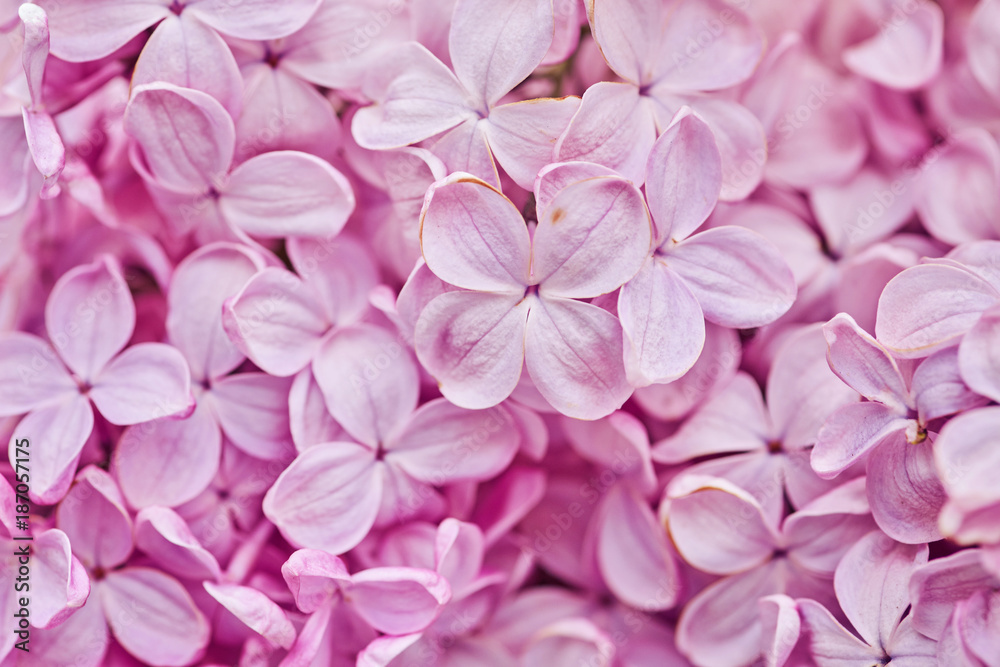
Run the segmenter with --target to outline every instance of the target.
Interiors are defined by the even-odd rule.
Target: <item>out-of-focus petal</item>
[[[938,73],[942,60],[944,25],[944,16],[942,8],[931,1],[917,2],[914,11],[907,11],[905,17],[895,13],[875,37],[847,49],[843,55],[844,64],[854,72],[888,87],[904,90],[910,90],[922,86]]]
[[[190,12],[215,29],[230,36],[250,40],[268,40],[287,36],[302,27],[316,10],[319,0],[248,0],[234,4],[229,0],[188,0],[185,5],[185,10]]]
[[[51,48],[53,55],[72,62],[97,60],[111,54],[147,28],[171,14],[169,7],[165,2],[151,2],[140,0],[122,2],[118,0],[79,0],[68,2],[61,0],[43,0],[38,3],[48,14],[52,41]]]

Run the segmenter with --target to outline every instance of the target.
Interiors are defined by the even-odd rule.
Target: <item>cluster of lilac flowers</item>
[[[34,0],[0,0],[0,430],[10,456],[0,477],[0,664],[33,666],[728,667],[1000,666],[1000,103],[1000,0]]]

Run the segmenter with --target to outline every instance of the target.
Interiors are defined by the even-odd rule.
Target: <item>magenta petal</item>
[[[435,620],[441,609],[451,598],[451,591],[447,581],[437,573],[413,568],[386,567],[369,569],[353,575],[347,592],[354,610],[375,629],[388,634],[401,635],[422,630]]]
[[[311,237],[326,237],[339,233],[355,207],[355,198],[347,178],[325,161],[311,154],[295,151],[274,151],[251,158],[234,169],[221,192],[219,203],[221,212],[228,222],[250,235],[264,237],[304,236]]]
[[[235,146],[235,132],[233,120],[223,106],[207,93],[166,83],[140,85],[133,92],[125,114],[125,131],[141,145],[150,171],[161,185],[181,192],[202,193],[219,186],[231,163]]]
[[[474,524],[463,522],[453,518],[448,518],[441,523],[435,536],[435,570],[447,579],[453,591],[461,592],[474,582],[480,571],[485,553],[484,533]]]
[[[264,498],[262,510],[292,544],[321,549],[334,553],[342,553],[354,547],[370,530],[378,513],[383,492],[381,475],[377,474],[373,451],[361,445],[343,442],[313,446],[300,454],[278,478]]]
[[[134,530],[137,548],[143,551],[156,561],[164,570],[176,576],[200,580],[205,579],[217,580],[221,578],[221,571],[216,558],[200,544],[182,517],[172,510],[164,507],[149,507],[137,513]]]
[[[34,556],[32,567],[34,578],[31,602],[32,624],[38,628],[54,627],[62,623],[84,605],[91,591],[91,586],[87,571],[71,551],[70,540],[64,532],[52,528],[35,537],[33,548]]]
[[[615,595],[625,603],[648,612],[669,609],[675,605],[680,595],[680,574],[673,554],[668,544],[666,532],[658,522],[649,505],[620,485],[616,485],[607,495],[598,513],[599,531],[597,551],[597,562],[604,580]]]
[[[338,557],[323,551],[308,549],[301,549],[294,552],[282,566],[281,571],[299,609],[306,613],[313,613],[332,601],[342,585],[346,585],[350,579],[350,575],[343,561]]]
[[[131,427],[124,431],[113,457],[114,472],[120,483],[122,491],[132,507],[143,508],[158,505],[173,507],[193,499],[208,487],[218,471],[222,445],[220,429],[204,399],[186,419],[161,419]]]
[[[776,248],[761,236],[745,228],[727,226],[701,232],[668,249],[666,256],[667,265],[682,277],[699,302],[706,318],[717,324],[738,328],[756,327],[775,321],[790,308],[796,297],[796,286],[791,270]]]
[[[22,414],[62,400],[78,393],[78,388],[52,348],[43,340],[35,336],[18,332],[11,332],[0,338],[0,416],[12,416]]]
[[[93,381],[105,366],[126,344],[132,335],[136,323],[135,307],[126,282],[116,261],[106,256],[92,264],[78,266],[63,275],[53,288],[45,307],[46,330],[50,340],[69,368],[86,381]]]
[[[934,466],[933,449],[930,442],[911,445],[900,435],[872,450],[867,467],[867,485],[873,516],[885,533],[899,541],[910,544],[934,541],[941,538],[937,517],[947,497]]]
[[[624,367],[621,326],[617,318],[597,306],[569,299],[544,297],[536,299],[528,318],[524,342],[526,368],[539,391],[550,404],[565,415],[581,419],[597,419],[619,409],[632,392]]]
[[[501,406],[485,410],[469,410],[457,407],[442,399],[426,403],[417,410],[403,429],[385,443],[386,461],[400,467],[414,478],[437,486],[460,480],[483,480],[493,477],[505,469],[518,451],[520,437],[510,412]]]
[[[80,394],[73,394],[59,402],[31,412],[20,421],[14,431],[9,444],[9,453],[11,462],[17,457],[15,448],[17,440],[26,439],[33,443],[44,443],[31,461],[31,474],[30,497],[35,503],[54,504],[64,496],[72,481],[80,454],[95,425],[93,410],[88,400]]]
[[[402,346],[389,331],[369,325],[357,325],[336,331],[326,339],[313,362],[313,372],[325,398],[330,413],[355,439],[375,448],[406,420],[418,404],[419,383],[418,368],[409,351]]]
[[[191,390],[191,375],[183,356],[173,347],[159,343],[141,343],[127,349],[112,360],[96,377],[90,396],[96,407],[109,422],[118,425],[129,425],[188,413],[195,406]]]
[[[57,525],[72,541],[74,553],[90,568],[111,569],[125,562],[133,551],[132,522],[125,507],[124,499],[113,478],[106,472],[93,466],[89,466],[78,474],[73,488],[57,511]]]
[[[183,665],[195,660],[210,641],[210,627],[204,616],[195,605],[185,588],[170,576],[149,568],[132,567],[109,573],[99,588],[100,601],[113,634],[118,641],[129,653],[150,664],[171,665]]]
[[[267,640],[278,646],[287,649],[294,643],[296,635],[294,627],[283,610],[262,592],[253,588],[232,584],[218,584],[205,580],[202,585],[211,596],[238,619]]]
[[[458,406],[474,409],[490,407],[499,403],[513,392],[519,380],[524,361],[524,339],[530,301],[517,294],[512,295],[457,291],[443,294],[435,298],[425,307],[416,324],[414,339],[417,356],[423,367],[438,381],[443,395]]]

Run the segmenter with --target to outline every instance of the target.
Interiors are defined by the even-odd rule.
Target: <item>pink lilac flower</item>
[[[126,347],[136,325],[135,304],[115,259],[105,257],[92,264],[79,266],[61,277],[53,288],[45,308],[45,328],[48,340],[22,332],[8,333],[0,341],[0,366],[3,370],[1,413],[6,416],[27,413],[16,428],[9,445],[22,438],[39,441],[41,452],[34,460],[32,496],[36,502],[53,503],[65,494],[75,474],[76,463],[95,422],[94,409],[112,424],[126,425],[188,413],[194,406],[190,385],[190,372],[182,355],[175,348],[159,343],[144,343]]]

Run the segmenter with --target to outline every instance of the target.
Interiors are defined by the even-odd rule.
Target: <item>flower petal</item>
[[[941,538],[937,518],[947,497],[934,466],[933,449],[930,442],[911,445],[900,435],[872,451],[867,466],[867,485],[873,515],[882,530],[893,539],[909,544],[934,541]]]
[[[42,504],[54,504],[64,496],[72,481],[81,452],[94,427],[93,409],[86,397],[77,393],[49,406],[37,409],[25,416],[14,430],[9,445],[9,455],[11,462],[17,458],[15,447],[17,441],[26,439],[33,443],[44,443],[44,447],[31,460],[31,482],[29,495],[34,502]]]
[[[234,169],[221,193],[219,201],[220,210],[227,221],[250,235],[264,237],[302,236],[327,237],[339,233],[356,206],[351,186],[346,177],[325,161],[311,154],[295,151],[273,151],[253,157]]]
[[[273,601],[262,592],[251,587],[225,583],[218,584],[205,580],[202,584],[204,588],[215,600],[249,628],[277,646],[287,649],[294,643],[296,635],[295,629],[285,612]]]
[[[897,412],[904,414],[910,402],[906,385],[896,361],[872,336],[860,328],[849,314],[840,313],[822,327],[828,346],[828,358],[831,369],[847,384],[871,401],[880,403]]]
[[[229,36],[249,40],[264,40],[280,38],[289,35],[305,25],[319,4],[319,0],[243,0],[234,5],[230,0],[188,0],[184,8],[215,29]]]
[[[0,416],[15,416],[59,401],[79,392],[76,384],[64,367],[56,353],[44,340],[35,336],[19,332],[9,332],[0,339]]]
[[[1000,309],[995,308],[985,312],[978,322],[974,325],[964,337],[958,349],[958,361],[961,379],[970,388],[981,395],[1000,402],[1000,347],[997,343],[1000,338]]]
[[[263,513],[275,524],[290,543],[342,554],[357,545],[370,530],[378,513],[383,492],[381,475],[377,474],[374,452],[366,447],[354,443],[339,442],[311,447],[299,455],[281,474],[264,497]]]
[[[54,627],[62,623],[84,605],[91,591],[91,585],[86,569],[72,553],[69,537],[62,531],[57,529],[49,529],[34,537],[32,572],[34,582],[31,603],[31,624],[38,628]]]
[[[825,421],[820,429],[811,456],[811,465],[818,475],[825,478],[834,477],[858,460],[867,452],[888,438],[902,433],[910,422],[880,403],[861,402],[849,404],[837,410]]]
[[[491,109],[485,129],[490,149],[498,162],[516,184],[527,190],[531,190],[536,177],[541,169],[552,162],[556,140],[565,130],[580,104],[579,98],[572,97],[532,99],[498,106]]]
[[[96,377],[90,396],[96,407],[109,422],[118,425],[129,425],[188,413],[194,408],[194,399],[191,392],[191,374],[182,354],[171,346],[160,343],[140,343],[127,349],[112,360]]]
[[[618,177],[597,177],[569,185],[558,193],[547,208],[538,212],[539,221],[533,237],[531,277],[544,297],[588,298],[613,291],[636,275],[648,255],[652,238],[649,216],[639,190],[626,180]]]
[[[137,514],[135,524],[135,536],[136,546],[147,554],[165,571],[176,576],[198,580],[210,579],[217,580],[221,578],[222,574],[216,558],[200,544],[182,517],[172,510],[164,507],[148,507]]]
[[[422,630],[437,618],[442,606],[451,599],[451,591],[447,581],[435,572],[413,568],[384,567],[365,570],[351,576],[351,582],[345,592],[350,598],[353,609],[376,630],[393,635],[401,635]]]
[[[290,379],[272,377],[263,373],[241,373],[225,377],[213,384],[210,394],[205,396],[211,403],[211,407],[226,437],[235,445],[255,458],[271,461],[289,459],[294,452],[289,423],[289,397]]]
[[[435,298],[425,307],[418,320],[415,332],[415,345],[417,356],[423,366],[438,382],[443,395],[458,406],[473,409],[492,407],[508,397],[517,385],[524,361],[524,339],[530,301],[522,298],[520,294],[510,295],[457,291],[443,294]]]
[[[67,2],[60,0],[42,0],[38,3],[48,14],[52,41],[51,46],[52,54],[64,60],[79,62],[97,60],[113,53],[147,28],[171,14],[169,7],[165,3],[142,0],[79,0]]]
[[[524,343],[526,367],[536,387],[550,404],[565,415],[581,419],[597,419],[619,409],[632,392],[624,369],[621,327],[617,318],[598,306],[569,299],[542,297],[532,307],[527,320]]]
[[[132,522],[125,507],[125,502],[115,481],[108,473],[94,466],[87,466],[77,476],[73,488],[57,508],[56,521],[58,528],[67,534],[73,545],[73,551],[88,568],[111,569],[124,563],[133,551]]]
[[[934,2],[920,1],[911,12],[908,6],[905,16],[897,17],[896,12],[875,37],[848,48],[843,53],[843,63],[853,72],[888,87],[903,90],[909,90],[921,87],[937,74],[941,66],[943,46],[944,20],[943,10]]]

